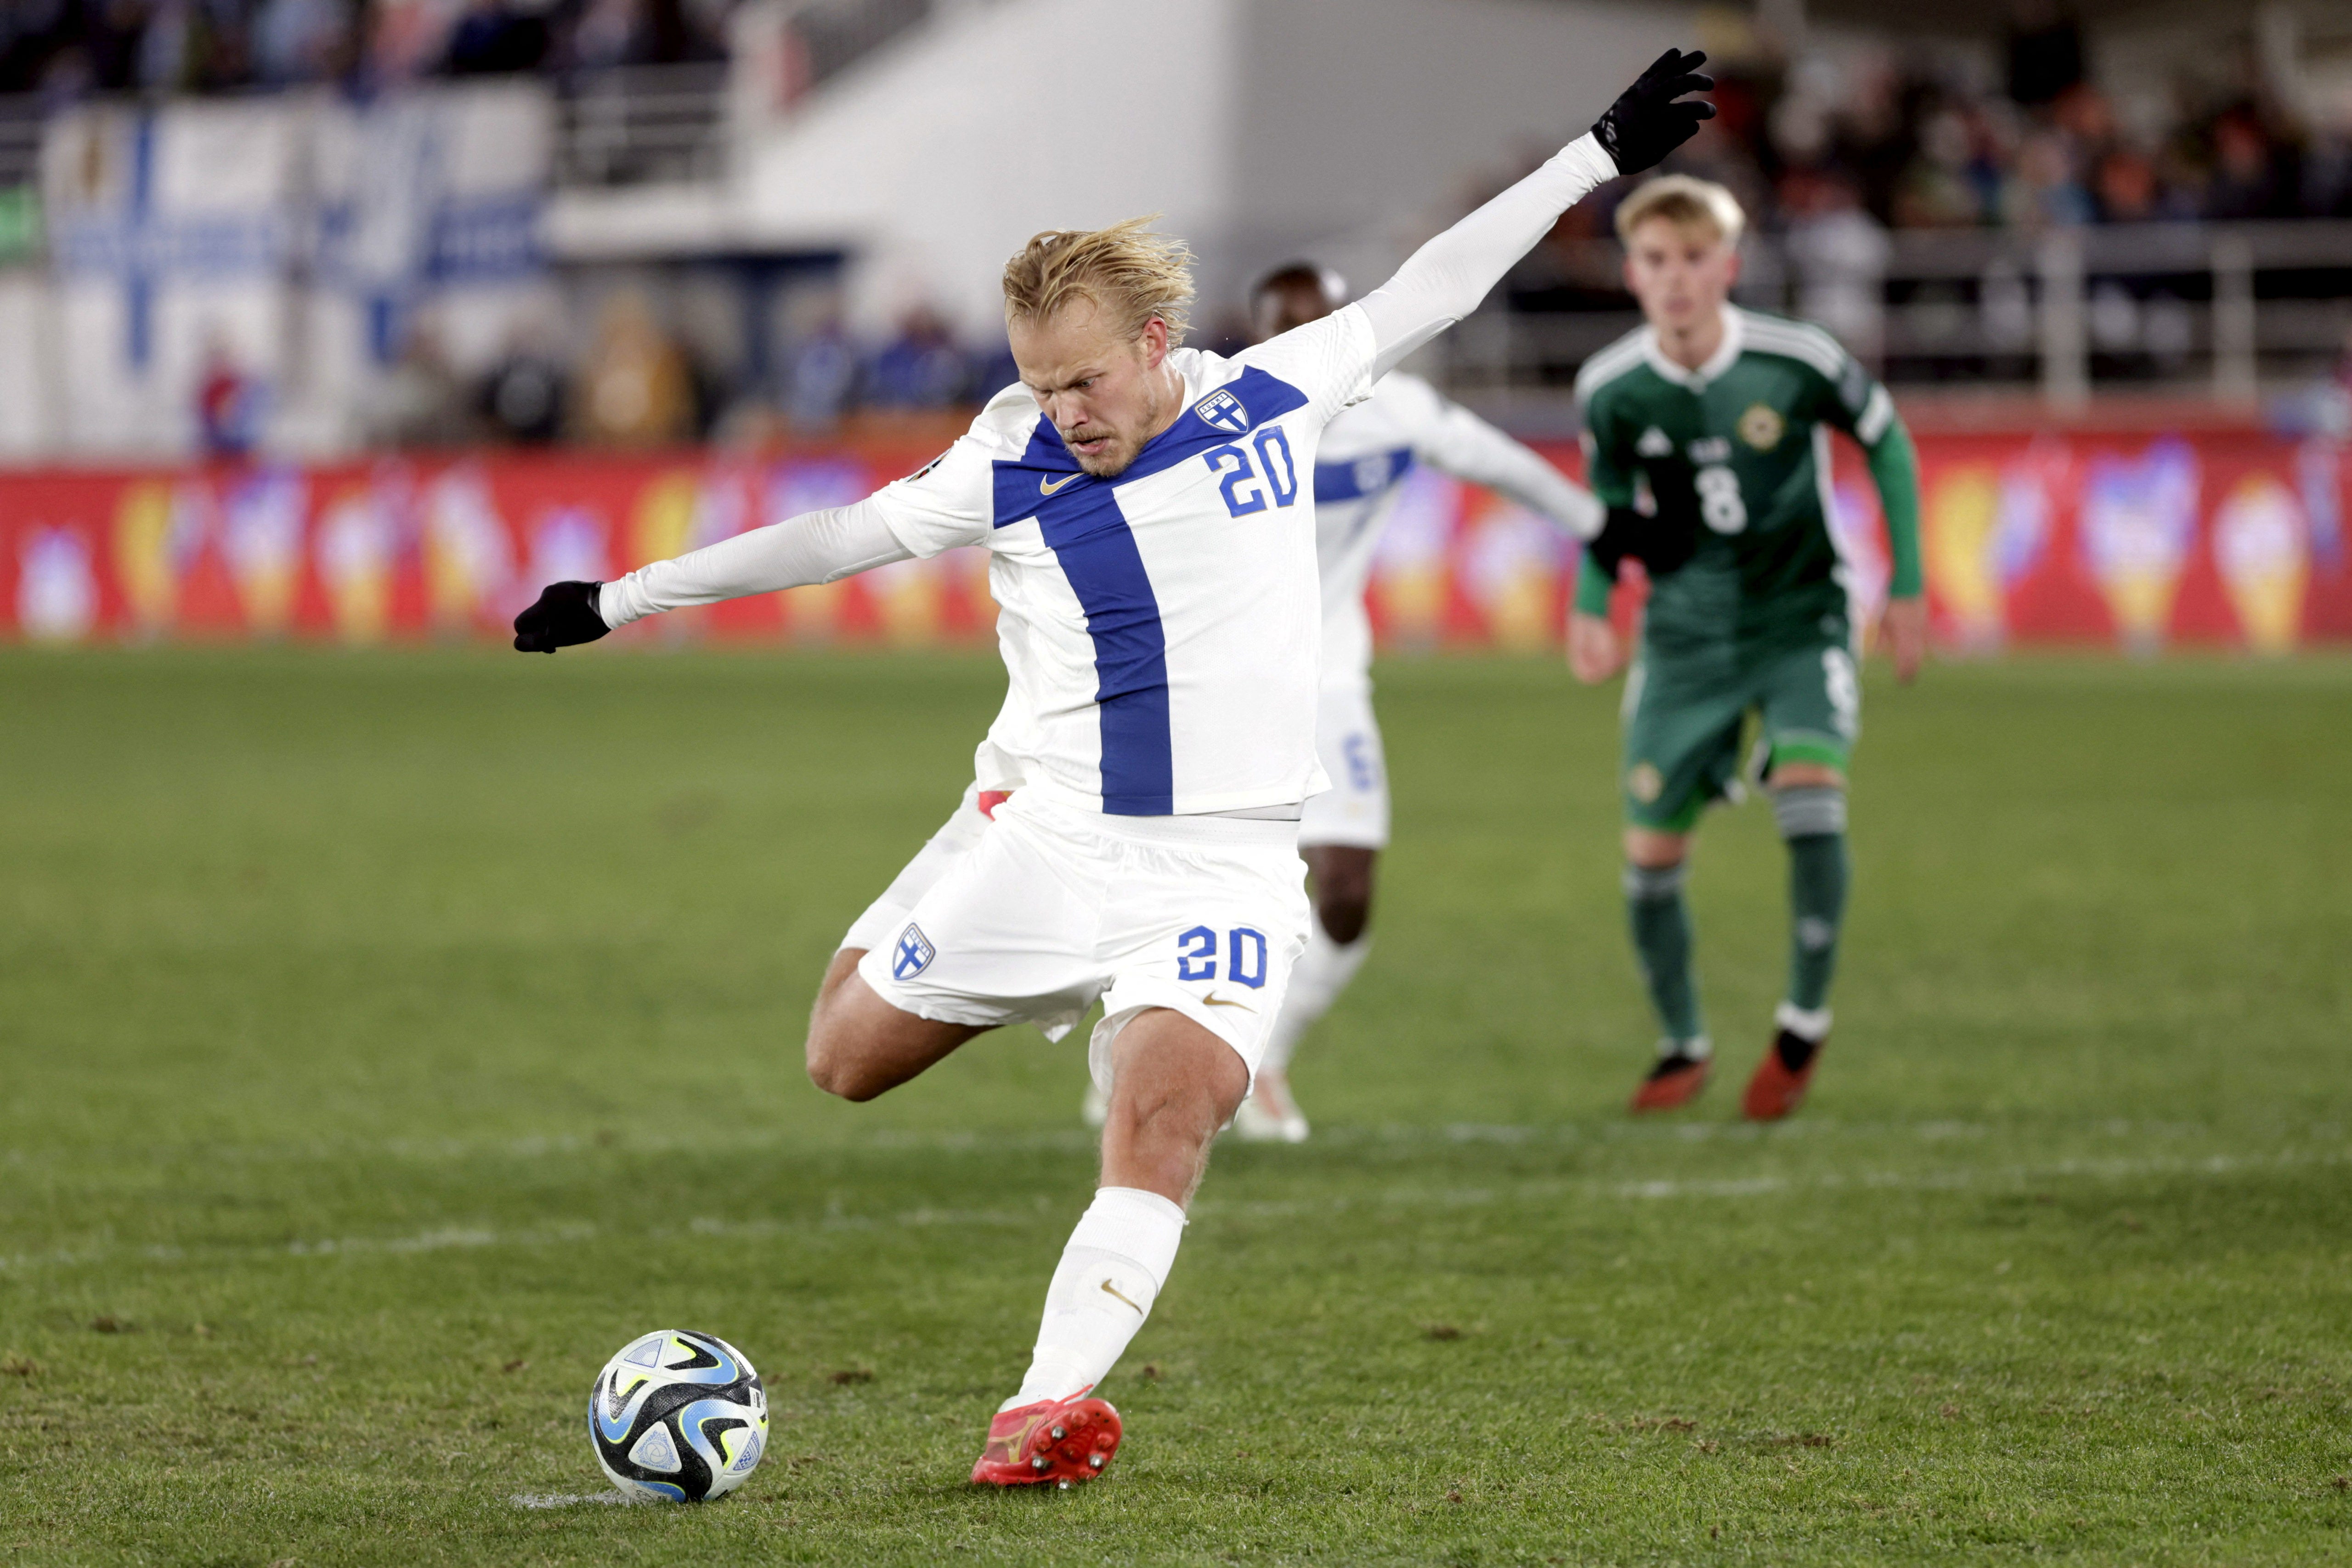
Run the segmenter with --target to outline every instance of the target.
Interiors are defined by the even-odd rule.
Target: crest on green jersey
[[[1786,423],[1782,415],[1765,402],[1750,404],[1738,418],[1737,428],[1743,440],[1758,452],[1769,451],[1778,445],[1785,433]]]

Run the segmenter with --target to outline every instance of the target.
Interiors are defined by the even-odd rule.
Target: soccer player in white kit
[[[1411,470],[1419,464],[1486,487],[1555,523],[1580,545],[1604,528],[1607,508],[1536,453],[1406,372],[1394,370],[1376,384],[1371,397],[1341,413],[1325,430],[1313,477],[1322,597],[1322,668],[1317,726],[1318,753],[1332,787],[1307,802],[1298,842],[1311,881],[1314,919],[1258,1067],[1252,1093],[1235,1116],[1234,1134],[1252,1141],[1303,1142],[1309,1128],[1288,1088],[1287,1068],[1299,1039],[1335,1002],[1366,959],[1377,857],[1389,842],[1390,805],[1384,754],[1371,700],[1372,633],[1364,601],[1375,551]],[[1259,280],[1249,296],[1253,336],[1263,342],[1330,314],[1346,301],[1345,284],[1329,269],[1302,260],[1276,268]]]
[[[1117,1411],[1091,1394],[1139,1328],[1167,1279],[1211,1142],[1244,1098],[1308,926],[1297,841],[1300,805],[1324,784],[1314,745],[1320,626],[1311,481],[1324,426],[1400,360],[1468,312],[1568,207],[1604,180],[1654,165],[1711,116],[1698,56],[1666,51],[1583,138],[1423,247],[1372,296],[1229,359],[1177,347],[1192,290],[1183,248],[1133,224],[1037,236],[1005,268],[1008,332],[1023,382],[992,398],[966,434],[929,467],[851,506],[800,515],[606,583],[555,583],[516,619],[518,650],[552,652],[658,611],[820,582],[968,543],[987,548],[1011,696],[981,753],[979,787],[1012,797],[924,891],[887,944],[840,950],[823,982],[805,1042],[809,1073],[822,1089],[863,1101],[916,1076],[981,1032],[1024,1019],[1066,1026],[1098,997],[1106,1009],[1089,1041],[1089,1067],[1109,1097],[1099,1187],[1053,1274],[1028,1374],[991,1422],[974,1483],[1078,1482],[1101,1472],[1122,1436]]]

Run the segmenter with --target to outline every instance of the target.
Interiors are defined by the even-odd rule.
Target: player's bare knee
[[[1843,790],[1847,783],[1843,771],[1835,766],[1816,763],[1784,763],[1774,767],[1766,782],[1767,789],[1774,793],[1793,788],[1823,788]]]
[[[1681,866],[1687,858],[1689,834],[1639,827],[1628,827],[1623,834],[1623,853],[1629,865],[1639,868],[1664,871]]]
[[[1332,942],[1341,946],[1350,945],[1360,938],[1368,926],[1371,902],[1369,879],[1358,889],[1334,889],[1318,892],[1317,902],[1317,921]]]
[[[840,1029],[829,1026],[822,1016],[812,1023],[805,1047],[806,1068],[813,1083],[823,1091],[855,1102],[870,1100],[882,1090],[861,1068],[858,1054],[850,1048]]]
[[[1309,857],[1318,923],[1332,942],[1345,947],[1360,939],[1367,929],[1373,898],[1376,851],[1348,847],[1333,847],[1318,849]]]

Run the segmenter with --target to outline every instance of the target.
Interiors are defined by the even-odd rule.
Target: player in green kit
[[[1710,1054],[1692,968],[1692,929],[1683,889],[1690,837],[1704,807],[1738,789],[1747,715],[1759,718],[1755,764],[1790,853],[1791,937],[1788,995],[1776,1012],[1776,1037],[1747,1086],[1744,1114],[1769,1121],[1789,1114],[1802,1099],[1830,1029],[1829,991],[1847,891],[1846,768],[1859,731],[1858,618],[1851,570],[1828,523],[1831,428],[1849,434],[1865,449],[1887,526],[1893,580],[1882,628],[1902,680],[1915,676],[1926,642],[1915,450],[1885,390],[1824,330],[1730,305],[1743,215],[1728,190],[1682,175],[1640,186],[1617,210],[1628,281],[1648,325],[1590,358],[1578,378],[1591,490],[1612,509],[1611,540],[1643,560],[1653,585],[1623,705],[1624,885],[1633,944],[1664,1032],[1657,1061],[1632,1100],[1636,1111],[1684,1105],[1706,1084]],[[1569,629],[1571,668],[1586,683],[1608,679],[1624,660],[1606,608],[1616,563],[1607,548],[1588,552]]]

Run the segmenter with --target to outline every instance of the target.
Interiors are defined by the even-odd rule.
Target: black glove
[[[1712,90],[1713,79],[1693,73],[1706,58],[1703,52],[1682,53],[1670,48],[1620,96],[1591,129],[1622,175],[1652,168],[1696,133],[1699,123],[1715,116],[1715,107],[1705,100],[1675,102],[1683,94]]]
[[[1695,483],[1695,469],[1686,462],[1673,459],[1646,466],[1654,510],[1647,514],[1628,507],[1610,507],[1603,528],[1587,545],[1597,564],[1614,581],[1624,558],[1640,559],[1651,579],[1661,577],[1684,566],[1695,552],[1700,521],[1700,508]]]
[[[606,636],[610,629],[596,608],[600,582],[564,581],[549,584],[533,605],[520,612],[514,620],[516,651],[553,653],[560,647],[587,643]]]

